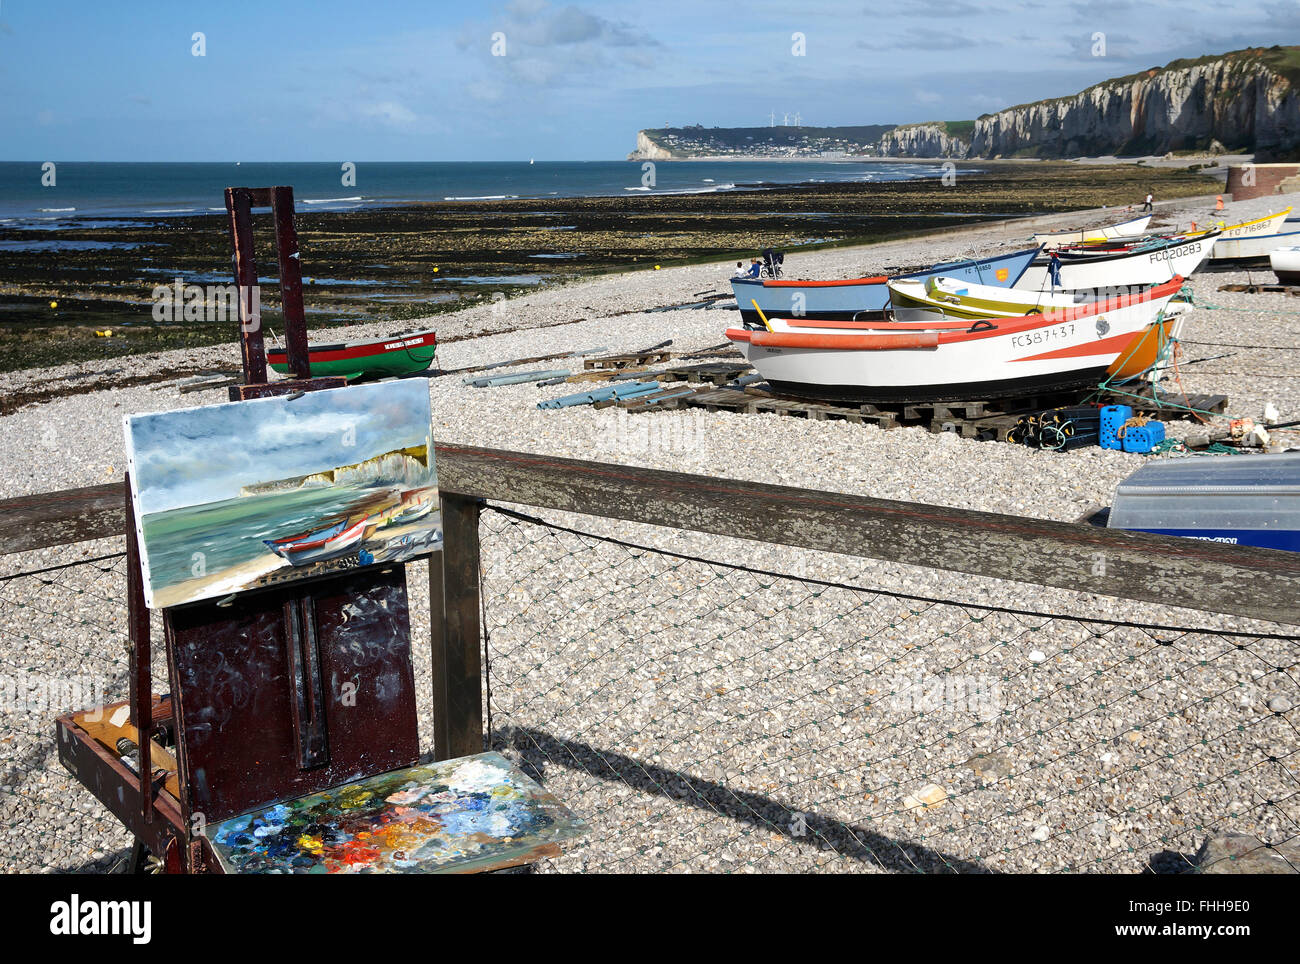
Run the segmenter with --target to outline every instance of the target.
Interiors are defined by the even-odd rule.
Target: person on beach
[[[1216,212],[1220,212],[1224,210],[1224,202],[1221,194],[1216,196],[1216,204],[1215,208]]]
[[[761,271],[761,262],[757,259],[753,259],[749,268],[746,274],[747,279],[748,278],[756,279],[760,277]]]
[[[743,264],[743,262],[738,261],[732,277],[739,279],[748,277],[748,273]]]
[[[1153,210],[1153,194],[1149,192],[1146,196],[1143,208],[1143,213],[1152,212]]]
[[[1049,254],[1049,261],[1048,265],[1049,277],[1053,291],[1059,287],[1063,287],[1060,275],[1061,262],[1058,254],[1056,250],[1052,249]]]

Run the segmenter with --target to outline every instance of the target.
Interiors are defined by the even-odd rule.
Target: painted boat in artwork
[[[1144,215],[1099,228],[1080,229],[1065,232],[1034,234],[1034,240],[1041,245],[1050,246],[1072,243],[1083,243],[1118,238],[1136,237],[1142,235],[1152,219],[1152,215]]]
[[[431,330],[379,340],[368,340],[326,345],[309,345],[310,374],[314,377],[323,376],[342,376],[354,379],[378,378],[414,374],[428,369],[434,358],[436,350],[436,333]],[[268,365],[278,373],[288,374],[287,349],[280,347],[267,349]]]
[[[341,520],[330,525],[309,532],[301,533],[273,540],[264,540],[264,544],[274,548],[282,546],[315,541],[332,537],[340,533],[346,524],[346,520]]]
[[[872,313],[881,313],[889,307],[888,276],[881,276],[826,281],[771,279],[731,279],[743,323],[750,325],[762,324],[754,301],[766,316],[796,314],[805,318],[832,320],[853,320]],[[1037,247],[983,259],[951,262],[899,276],[906,279],[924,279],[938,274],[1000,287],[1011,287],[1023,275],[1040,251]]]
[[[1105,299],[1072,308],[1013,318],[908,322],[830,322],[785,318],[772,320],[771,329],[730,328],[725,335],[779,393],[820,400],[865,403],[923,402],[1003,398],[1097,386],[1143,332],[1161,321],[1161,313],[1185,281],[1178,277],[1140,293]]]
[[[1072,259],[1061,259],[1061,283],[1055,287],[1060,290],[1111,289],[1161,284],[1175,277],[1187,277],[1201,265],[1214,249],[1217,236],[1217,229],[1193,240],[1171,239],[1141,249]],[[1052,290],[1047,257],[1036,259],[1014,287],[1020,290],[1047,291]]]
[[[345,522],[330,528],[325,535],[317,533],[297,541],[284,541],[264,540],[264,545],[295,566],[304,565],[338,557],[347,553],[363,540],[369,522],[369,518],[363,518],[344,529]]]
[[[1271,267],[1280,283],[1287,284],[1300,284],[1300,246],[1293,246],[1272,251],[1269,256]]]
[[[1266,263],[1273,251],[1282,248],[1290,247],[1300,244],[1300,231],[1288,233],[1258,236],[1216,242],[1210,257],[1213,262],[1221,265],[1225,264]]]

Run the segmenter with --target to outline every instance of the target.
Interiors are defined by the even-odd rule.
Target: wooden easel
[[[296,227],[292,186],[266,188],[231,187],[224,190],[232,245],[235,279],[239,294],[240,337],[244,384],[230,387],[231,401],[343,386],[347,380],[338,376],[314,378],[310,376],[308,340],[302,289],[302,271]],[[291,380],[268,384],[264,338],[259,311],[256,317],[250,310],[252,300],[245,295],[259,285],[254,249],[251,208],[269,206],[272,210],[275,233],[287,356]]]
[[[399,781],[430,780],[429,768],[416,768],[419,744],[404,563],[369,566],[326,577],[162,610],[171,693],[153,696],[151,633],[128,477],[126,487],[129,648],[129,697],[126,703],[65,715],[57,721],[60,759],[136,835],[136,858],[146,846],[169,872],[223,871],[210,829],[287,800],[296,803],[387,775]],[[345,378],[311,378],[291,188],[229,188],[225,192],[241,306],[241,345],[246,382],[230,391],[232,402],[343,386]],[[268,384],[260,319],[252,316],[244,292],[258,282],[251,235],[251,207],[267,205],[274,213],[291,379]],[[556,835],[493,860],[489,854],[467,864],[465,869],[494,869],[559,853],[557,839],[576,836],[582,823],[537,787],[528,804],[548,813]],[[478,752],[462,734],[446,734],[446,721],[436,721],[439,752],[451,743]],[[139,747],[135,773],[116,746],[123,737]],[[431,584],[435,619],[442,617],[443,599]]]

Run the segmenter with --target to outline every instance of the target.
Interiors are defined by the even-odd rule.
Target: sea
[[[782,161],[657,161],[648,167],[644,161],[536,162],[384,162],[328,163],[202,162],[180,163],[52,162],[0,162],[0,229],[90,228],[99,218],[190,216],[224,211],[222,190],[229,186],[293,185],[298,211],[343,211],[426,202],[528,198],[597,197],[724,192],[804,183],[877,182],[939,178],[945,171],[940,164],[823,160]]]

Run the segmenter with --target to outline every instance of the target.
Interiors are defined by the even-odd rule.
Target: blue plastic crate
[[[1148,453],[1165,438],[1165,425],[1160,422],[1152,421],[1143,426],[1131,426],[1126,429],[1123,441],[1123,451],[1134,453]]]
[[[1100,411],[1100,433],[1099,444],[1103,449],[1122,450],[1123,446],[1120,432],[1125,423],[1133,414],[1132,407],[1124,405],[1103,406]]]

